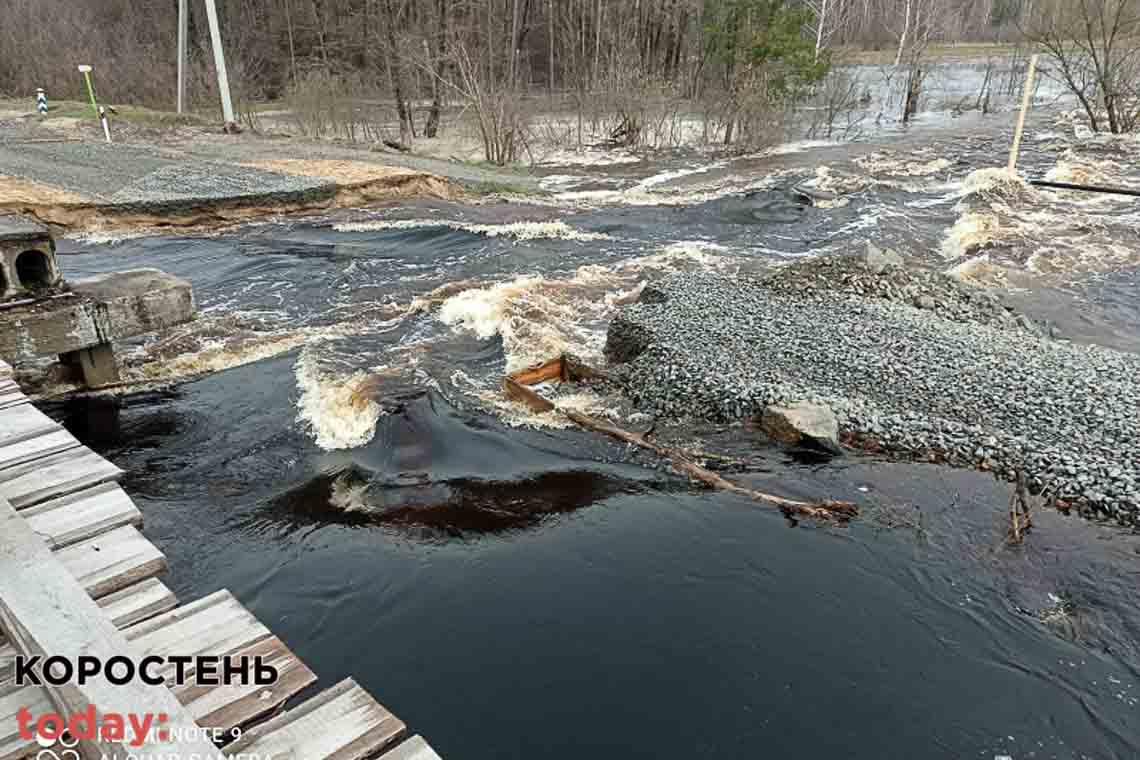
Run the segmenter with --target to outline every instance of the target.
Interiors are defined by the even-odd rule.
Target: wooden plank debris
[[[298,706],[246,732],[240,739],[225,748],[229,754],[247,753],[264,757],[271,756],[277,760],[324,760],[329,757],[338,760],[360,760],[373,754],[402,736],[406,729],[405,724],[380,705],[352,679],[348,678]]]
[[[54,554],[91,597],[98,598],[127,587],[144,579],[161,574],[166,568],[166,558],[155,546],[133,527],[125,526],[66,547]]]
[[[22,509],[47,500],[79,491],[88,487],[119,479],[123,474],[120,469],[85,447],[80,447],[51,455],[35,461],[0,469],[0,490],[15,509]]]
[[[845,521],[859,514],[856,506],[851,502],[832,500],[805,502],[785,498],[743,487],[693,462],[678,449],[664,446],[650,440],[647,435],[628,431],[610,423],[573,410],[558,408],[554,403],[531,390],[528,385],[556,378],[566,381],[573,381],[600,377],[601,373],[566,355],[505,376],[503,380],[504,393],[509,398],[523,403],[538,413],[558,412],[582,428],[603,434],[650,451],[669,461],[675,469],[691,478],[714,488],[739,494],[758,502],[776,506],[788,517],[810,517],[823,520]]]
[[[124,637],[49,549],[6,500],[0,496],[0,623],[19,652],[28,655],[55,655],[75,659],[82,655],[99,657],[104,661],[129,649]],[[81,712],[94,703],[102,713],[167,713],[167,728],[193,734],[194,723],[188,712],[167,689],[135,681],[120,685],[111,684],[105,677],[95,676],[81,685],[76,681],[46,689],[54,707],[65,715]],[[208,740],[183,738],[160,742],[147,738],[135,751],[136,755],[210,756],[216,749]],[[107,742],[99,744],[81,742],[83,756],[126,755],[126,747]]]

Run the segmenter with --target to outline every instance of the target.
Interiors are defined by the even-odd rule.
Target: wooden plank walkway
[[[384,760],[439,760],[438,756],[420,736],[407,737],[406,726],[349,678],[280,713],[286,702],[317,682],[316,675],[226,590],[180,606],[172,592],[156,577],[167,569],[164,554],[139,532],[143,516],[117,482],[123,472],[90,450],[30,403],[12,380],[11,368],[0,360],[0,502],[11,520],[26,526],[27,539],[42,544],[53,566],[61,569],[76,593],[95,600],[91,615],[104,618],[95,626],[119,633],[134,656],[156,655],[259,656],[277,668],[278,680],[270,686],[236,683],[228,685],[174,684],[173,665],[165,669],[166,689],[199,726],[243,733],[242,738],[223,747],[226,753],[246,752],[298,760],[361,760],[378,756]],[[15,687],[12,658],[24,652],[28,629],[12,637],[0,618],[0,760],[24,760],[35,756],[39,746],[18,736],[15,711],[26,706],[34,715],[62,708],[59,695],[40,687]],[[68,641],[68,626],[82,626],[85,619],[62,615],[52,620],[18,621],[47,640]],[[7,556],[0,554],[0,575],[9,571]],[[81,652],[52,652],[74,658]],[[9,585],[4,594],[20,594]],[[29,601],[18,597],[16,607]]]

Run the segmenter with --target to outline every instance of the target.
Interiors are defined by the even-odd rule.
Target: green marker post
[[[99,114],[98,107],[91,79],[91,74],[93,67],[89,65],[78,65],[78,70],[83,74],[92,107],[96,118],[99,119]]]

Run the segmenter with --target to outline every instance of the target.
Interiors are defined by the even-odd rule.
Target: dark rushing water
[[[192,280],[205,319],[177,350],[198,352],[213,339],[239,354],[282,336],[302,339],[268,358],[158,390],[50,406],[71,429],[130,473],[124,483],[146,516],[146,533],[171,558],[170,584],[184,601],[226,586],[329,684],[350,674],[448,758],[619,757],[688,758],[1131,758],[1140,750],[1139,539],[1049,513],[1022,551],[1001,547],[1007,488],[984,475],[856,457],[807,463],[741,429],[700,431],[709,449],[745,460],[734,476],[789,496],[858,498],[866,516],[849,527],[790,526],[780,515],[734,497],[698,491],[619,447],[579,431],[510,427],[484,404],[505,364],[531,341],[596,350],[608,313],[603,297],[671,267],[750,269],[779,257],[852,247],[865,237],[933,250],[959,214],[941,179],[928,180],[926,191],[867,191],[846,207],[826,210],[798,206],[777,188],[751,198],[614,209],[560,216],[573,229],[608,235],[602,240],[517,239],[440,227],[336,231],[323,222],[263,225],[211,238],[146,238],[109,247],[64,243],[61,260],[68,275],[155,265]],[[322,449],[298,414],[308,397],[315,421],[333,436],[356,417],[340,390],[361,371],[381,373],[372,395],[384,408],[368,443],[352,448]],[[1090,285],[1081,297],[1091,336],[1136,337],[1133,274]],[[413,298],[461,280],[516,288],[522,295],[466,301],[464,313],[498,325],[488,338],[444,321],[445,295],[422,311],[406,310]],[[384,212],[379,218],[440,218],[499,223],[550,211],[417,204]],[[705,243],[667,262],[654,258],[679,240]],[[160,367],[173,356],[136,354],[134,369]],[[544,284],[518,279],[542,272]],[[889,212],[918,199],[905,215]]]

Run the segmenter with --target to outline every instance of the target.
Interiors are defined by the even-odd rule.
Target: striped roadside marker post
[[[112,141],[109,129],[109,125],[105,109],[103,106],[98,106],[98,110],[99,116],[106,140],[107,143],[111,143]]]
[[[81,64],[76,67],[83,74],[92,107],[98,117],[98,108],[94,91],[91,79],[92,65]]]
[[[48,107],[46,95],[43,88],[37,88],[36,103],[37,101],[37,111],[40,116],[46,116],[48,111]]]

